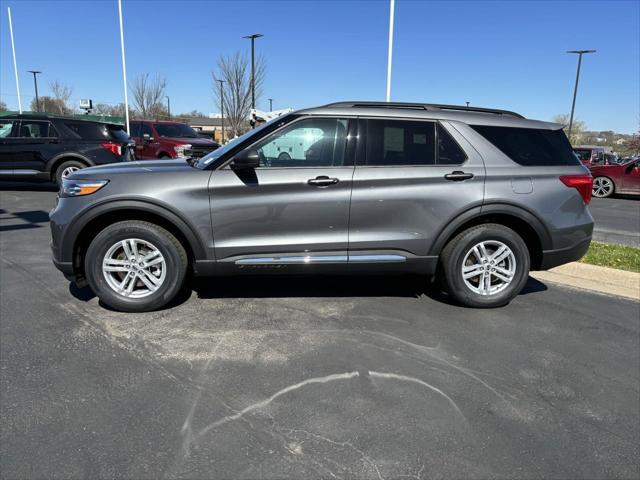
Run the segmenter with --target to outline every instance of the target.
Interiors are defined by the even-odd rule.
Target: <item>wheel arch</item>
[[[139,220],[157,224],[171,233],[181,242],[187,252],[190,265],[195,260],[206,259],[205,249],[197,234],[190,225],[177,214],[163,206],[143,201],[129,201],[119,200],[98,205],[86,213],[70,226],[65,236],[74,240],[70,242],[62,242],[66,247],[62,254],[63,258],[72,260],[74,272],[83,276],[85,254],[90,243],[97,233],[112,223],[127,220]]]
[[[71,152],[64,152],[57,155],[50,160],[49,161],[46,166],[46,170],[50,175],[53,180],[56,171],[59,166],[66,161],[74,160],[83,163],[87,167],[93,166],[95,164],[85,157],[77,153]]]
[[[436,238],[430,250],[430,255],[439,256],[448,242],[461,232],[471,227],[485,223],[497,223],[509,227],[521,236],[529,251],[532,270],[539,269],[542,261],[542,252],[552,248],[551,236],[541,220],[533,213],[519,206],[500,203],[494,203],[475,207],[458,216],[445,227]]]

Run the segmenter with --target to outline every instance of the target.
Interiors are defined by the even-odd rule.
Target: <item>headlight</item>
[[[66,179],[63,180],[61,189],[59,193],[60,197],[75,197],[88,195],[94,193],[106,185],[109,181],[105,180],[76,180]]]
[[[181,145],[175,146],[174,149],[177,155],[179,156],[183,156],[188,155],[192,148],[192,144],[183,144]]]

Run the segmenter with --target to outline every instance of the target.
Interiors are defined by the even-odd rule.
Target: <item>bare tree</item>
[[[69,101],[73,92],[73,88],[63,84],[56,80],[48,84],[53,94],[54,103],[48,108],[56,108],[60,114],[68,114],[72,113],[74,109],[69,103]]]
[[[572,126],[572,131],[571,133],[574,140],[579,141],[583,135],[586,130],[586,124],[582,121],[574,118]],[[570,119],[569,114],[558,114],[553,117],[553,122],[558,123],[564,125],[563,129],[568,135],[568,127]]]
[[[167,85],[167,81],[165,77],[156,74],[153,80],[149,80],[149,74],[145,73],[137,76],[132,88],[133,99],[137,109],[143,118],[156,117],[163,117],[167,116],[167,109],[163,102]]]
[[[30,110],[36,112],[39,108],[41,112],[44,112],[60,114],[68,114],[72,113],[72,110],[66,106],[64,102],[51,96],[39,96],[39,105],[36,102],[35,98],[32,99],[30,103]]]
[[[217,107],[222,110],[222,102],[218,80],[224,80],[223,88],[225,123],[227,122],[233,136],[239,135],[248,128],[248,118],[251,106],[251,85],[249,60],[246,55],[236,52],[235,54],[219,57],[217,64],[218,73],[212,71],[213,83],[213,89],[216,100]],[[256,101],[260,98],[266,73],[266,68],[263,58],[259,56],[256,60],[255,85],[255,93]]]
[[[4,101],[0,101],[0,112],[3,111],[7,111],[8,109],[7,105]]]

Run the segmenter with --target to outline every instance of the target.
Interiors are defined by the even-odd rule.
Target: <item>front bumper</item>
[[[581,258],[585,255],[591,242],[591,237],[588,237],[566,248],[551,250],[546,250],[542,252],[542,258],[540,268],[540,270],[546,270],[564,264],[579,260]]]

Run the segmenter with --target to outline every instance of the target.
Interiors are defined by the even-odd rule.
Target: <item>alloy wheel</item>
[[[102,263],[102,271],[105,279],[110,288],[120,295],[129,298],[143,298],[155,293],[164,283],[167,269],[165,259],[161,252],[152,244],[144,240],[133,238],[129,238],[118,242],[111,246],[105,254]]]
[[[604,197],[608,197],[613,191],[614,186],[612,181],[608,178],[604,177],[598,177],[594,179],[592,192],[593,196],[601,198]]]
[[[65,179],[70,175],[79,170],[80,170],[80,168],[76,166],[69,166],[65,168],[64,169],[61,174],[61,178],[64,179]]]
[[[461,271],[464,284],[473,292],[484,296],[495,295],[508,287],[514,278],[516,271],[516,260],[513,251],[505,244],[499,241],[490,240],[478,243],[469,250],[463,260]]]

